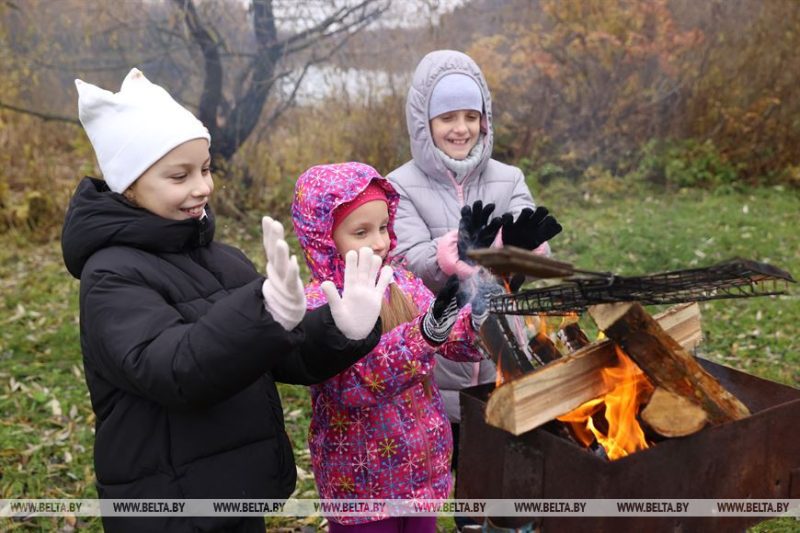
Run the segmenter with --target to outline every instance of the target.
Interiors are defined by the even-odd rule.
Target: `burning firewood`
[[[612,341],[606,340],[590,344],[529,373],[521,375],[495,389],[488,401],[486,409],[486,423],[519,435],[567,413],[588,401],[603,396],[611,390],[611,386],[603,379],[602,369],[616,365],[618,358]],[[676,334],[682,342],[694,342],[700,335],[699,307],[695,304],[684,304],[668,310],[656,318],[659,324],[663,322],[668,335]]]
[[[661,387],[657,387],[653,393],[647,405],[641,412],[640,417],[647,425],[657,433],[665,437],[678,437],[690,435],[702,429],[708,423],[708,418],[704,410],[694,403]]]
[[[558,331],[558,337],[567,348],[571,351],[575,351],[589,344],[590,342],[583,331],[578,324],[573,322],[566,325]]]
[[[532,353],[536,355],[540,361],[546,364],[562,357],[562,355],[554,344],[547,335],[541,332],[537,332],[530,340],[528,344]]]
[[[607,387],[600,375],[601,368],[614,365],[617,357],[611,342],[605,341],[590,345],[570,355],[559,359],[535,371],[506,383],[495,389],[489,399],[486,409],[486,422],[517,435],[524,433],[574,409],[588,400],[599,397],[607,392]]]
[[[479,337],[485,350],[497,366],[499,381],[503,382],[520,377],[533,368],[530,362],[519,357],[517,351],[513,350],[505,334],[500,320],[504,320],[504,317],[500,317],[490,314],[480,328]]]
[[[639,303],[602,304],[590,307],[589,312],[599,328],[625,351],[650,378],[655,385],[660,386],[697,404],[707,413],[710,423],[718,424],[743,418],[750,415],[748,408],[734,396],[723,388],[718,381],[701,367],[699,363],[648,314]]]

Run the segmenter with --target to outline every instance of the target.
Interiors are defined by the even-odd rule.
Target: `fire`
[[[613,384],[614,388],[602,398],[590,400],[568,414],[557,419],[570,424],[575,435],[587,447],[596,439],[603,447],[611,461],[649,447],[643,431],[636,418],[640,404],[648,398],[654,388],[646,376],[624,352],[617,347],[618,365],[603,370],[603,378],[606,384]],[[603,409],[608,428],[606,432],[596,427],[593,415],[598,414]]]
[[[499,357],[496,364],[496,374],[495,387],[500,387],[505,381],[503,373],[502,365],[502,361]],[[502,279],[506,294],[511,292],[509,281],[509,278],[503,277]]]
[[[499,387],[506,381],[503,377],[502,368],[501,369],[502,363],[502,359],[498,357],[496,367],[496,375],[495,388]]]

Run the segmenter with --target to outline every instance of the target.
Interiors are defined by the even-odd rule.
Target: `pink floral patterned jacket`
[[[447,498],[451,488],[450,463],[452,452],[452,435],[438,387],[434,386],[427,393],[422,383],[427,376],[432,376],[436,351],[420,334],[420,316],[385,333],[375,349],[347,370],[321,384],[311,387],[313,413],[308,437],[313,469],[320,499],[430,499]],[[399,197],[389,182],[370,166],[359,163],[314,166],[299,177],[291,210],[293,223],[313,279],[306,289],[308,308],[312,309],[327,303],[319,284],[328,278],[342,288],[344,264],[330,235],[335,207],[353,200],[373,179],[383,187],[389,199],[389,230],[392,250],[397,243],[393,227]],[[482,357],[475,345],[475,335],[470,324],[470,308],[467,304],[462,310],[448,340],[437,350],[445,357],[459,361],[479,361]],[[418,278],[401,266],[394,264],[394,281],[423,313],[433,301],[433,295]],[[385,518],[377,515],[372,517],[328,516],[332,520],[347,524],[362,523]]]

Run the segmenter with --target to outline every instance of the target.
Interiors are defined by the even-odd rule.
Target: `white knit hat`
[[[481,91],[474,79],[465,74],[453,73],[445,76],[438,81],[431,92],[428,117],[432,119],[444,113],[460,110],[472,110],[483,113],[483,99]]]
[[[133,68],[125,78],[118,93],[114,93],[77,79],[75,81],[79,96],[79,117],[95,151],[104,178],[111,190],[120,193],[124,191],[151,166],[174,148],[188,141],[202,138],[210,142],[209,132],[193,114],[175,101],[163,88],[149,81],[140,70]]]

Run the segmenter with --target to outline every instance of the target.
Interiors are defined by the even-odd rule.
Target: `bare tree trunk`
[[[204,73],[203,88],[198,108],[198,118],[205,124],[216,144],[220,132],[217,123],[217,111],[221,104],[222,100],[223,72],[220,57],[219,48],[223,43],[219,38],[215,38],[208,29],[204,27],[191,0],[172,0],[183,11],[185,23],[194,41],[202,52]]]
[[[257,124],[273,83],[276,65],[283,55],[284,44],[278,41],[275,20],[272,8],[272,0],[253,0],[253,21],[257,47],[257,52],[248,69],[251,71],[249,88],[242,98],[234,105],[226,119],[227,127],[223,134],[218,153],[225,160],[230,159],[239,147],[249,136]]]
[[[220,51],[226,45],[209,24],[204,24],[198,14],[193,0],[172,0],[181,11],[193,41],[202,52],[204,75],[203,88],[198,111],[199,118],[208,127],[214,141],[211,150],[214,161],[228,161],[251,134],[259,122],[263,110],[276,81],[289,74],[290,70],[276,74],[280,62],[293,54],[309,50],[290,94],[268,117],[268,122],[274,121],[292,104],[303,77],[311,65],[327,61],[355,33],[380,16],[388,8],[389,0],[364,0],[354,4],[336,8],[334,12],[313,26],[279,39],[272,0],[252,0],[252,17],[256,48],[241,78],[245,83],[242,96],[234,102],[225,102],[223,91],[225,81]],[[323,52],[318,45],[325,43]]]

